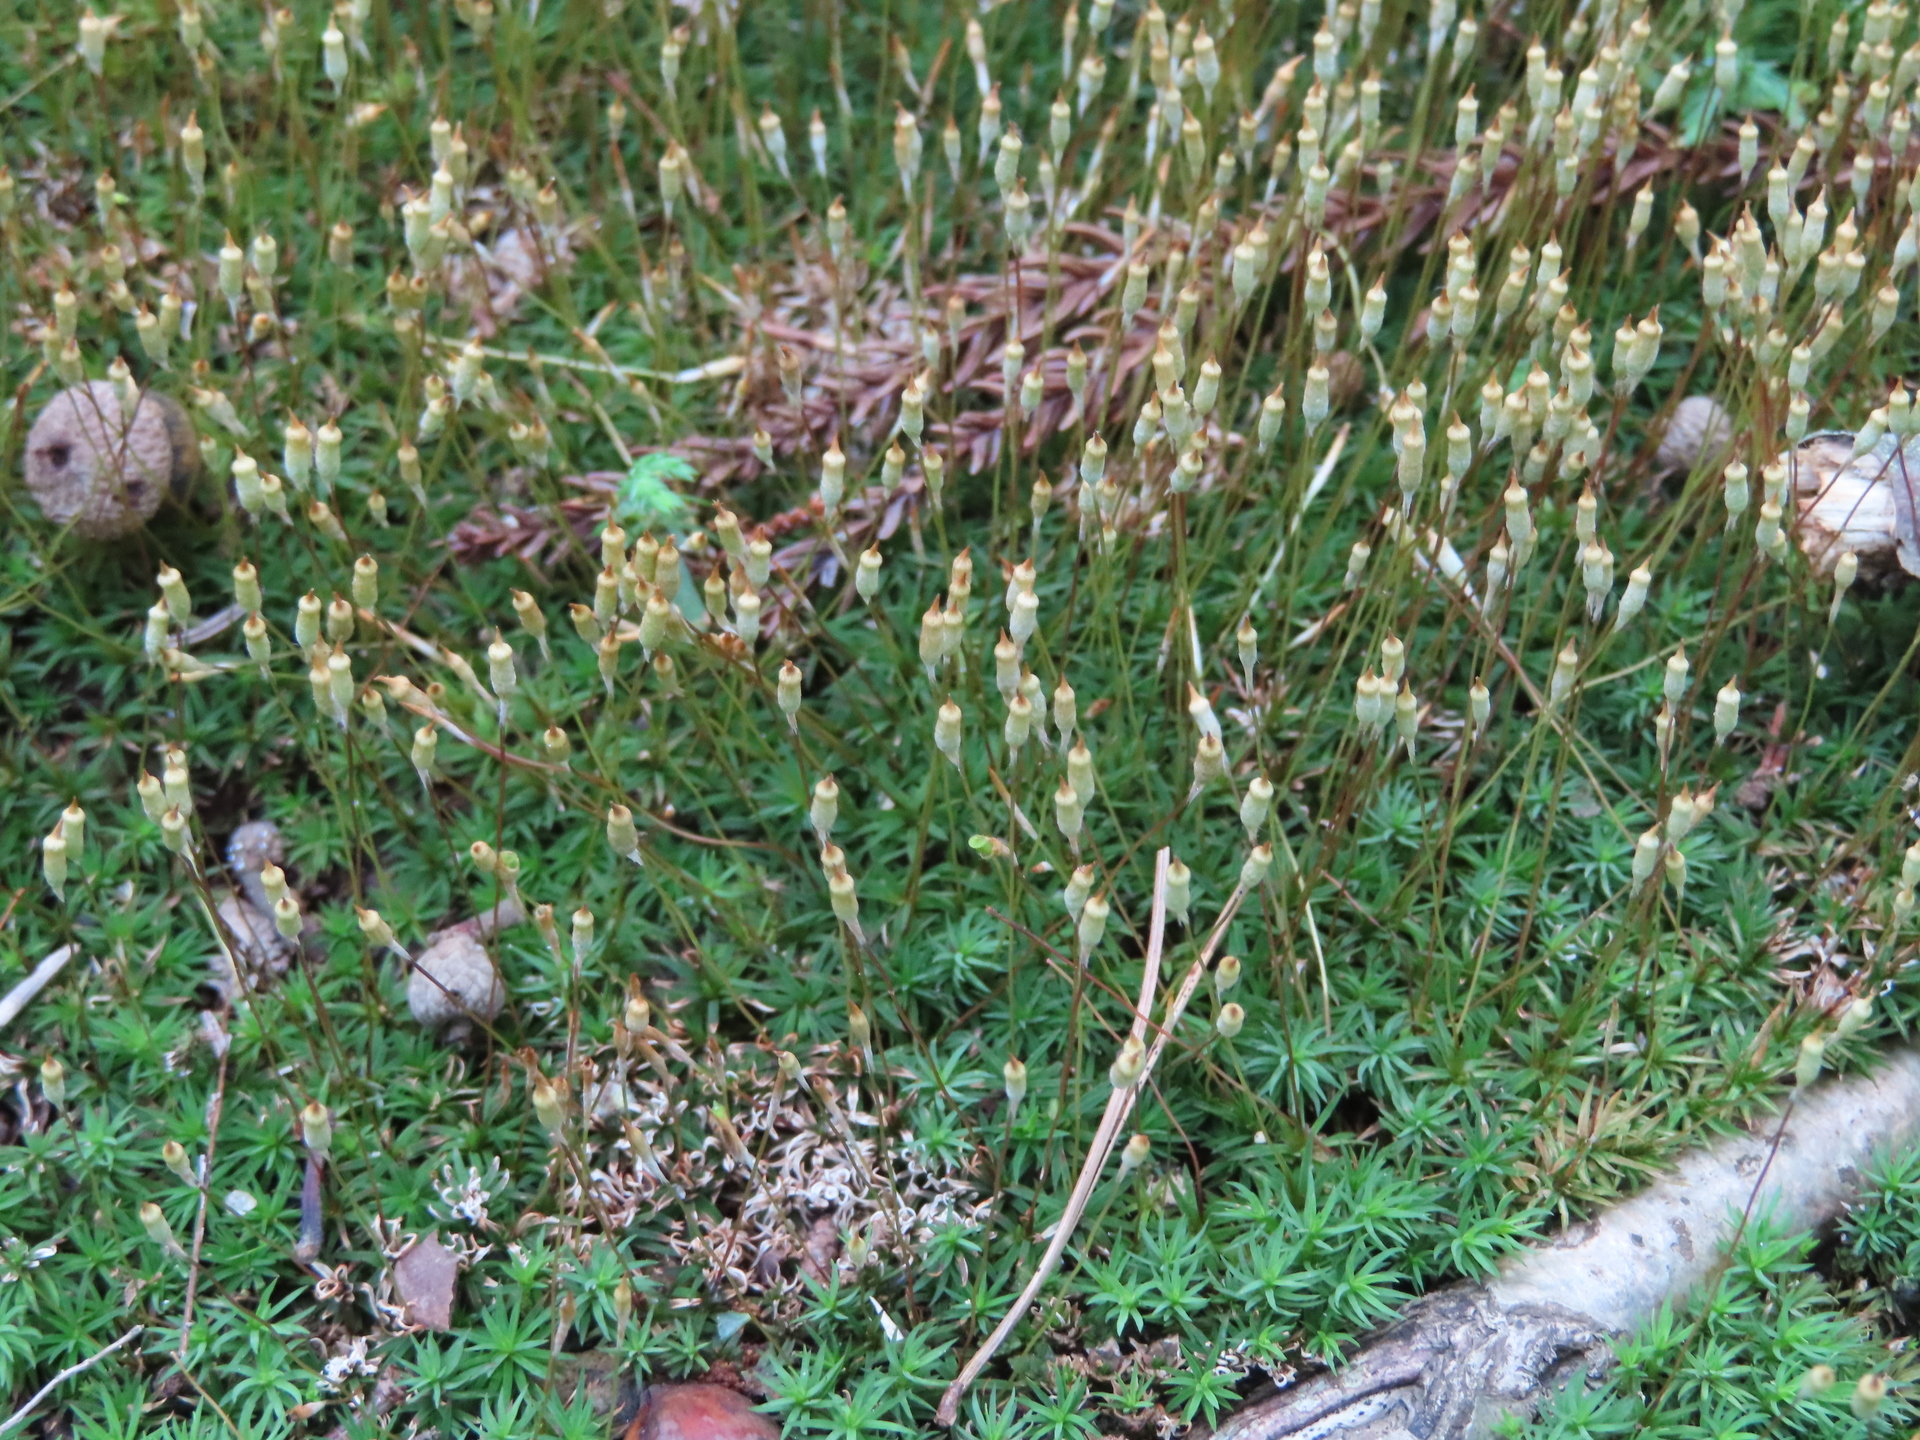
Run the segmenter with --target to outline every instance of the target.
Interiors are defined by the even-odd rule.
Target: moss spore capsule
[[[1145,1070],[1145,1045],[1139,1038],[1130,1035],[1123,1041],[1119,1052],[1109,1069],[1110,1084],[1116,1089],[1128,1089],[1139,1082]]]
[[[1009,1058],[1002,1067],[1003,1091],[1010,1111],[1017,1111],[1028,1093],[1028,1068],[1017,1058]]]

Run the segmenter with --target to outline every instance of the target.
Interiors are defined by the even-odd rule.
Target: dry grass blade
[[[1083,1212],[1146,1075],[1145,1071],[1134,1085],[1113,1089],[1086,1159],[1044,1255],[1014,1305],[944,1393],[936,1416],[940,1424],[951,1427],[956,1421],[958,1403],[1033,1302],[1057,1266]],[[1162,847],[1156,854],[1147,951],[1138,1001],[1129,1032],[1131,1038],[1145,1043],[1164,946],[1170,848]]]
[[[1228,898],[1202,951],[1191,966],[1167,1012],[1164,1024],[1156,1028],[1140,1077],[1134,1084],[1113,1090],[1078,1177],[1047,1248],[1014,1305],[944,1393],[935,1418],[949,1428],[956,1422],[959,1402],[1025,1314],[1059,1264],[1139,1094],[1246,894],[1245,885],[1238,885]],[[1128,1037],[1145,1044],[1163,954],[1170,848],[1157,851],[1146,957],[1139,998]]]

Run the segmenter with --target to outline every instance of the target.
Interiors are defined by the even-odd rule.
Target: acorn
[[[483,945],[474,936],[456,930],[443,935],[413,962],[407,985],[407,1002],[416,1022],[454,1044],[467,1039],[474,1021],[490,1022],[501,1012],[506,994],[498,971]]]
[[[1329,392],[1330,408],[1337,412],[1351,410],[1365,398],[1367,389],[1367,377],[1364,365],[1352,352],[1343,349],[1332,352],[1325,361],[1329,376]]]
[[[129,422],[113,385],[103,380],[61,391],[40,413],[26,438],[25,481],[48,521],[89,539],[111,539],[137,530],[154,515],[166,491],[181,494],[199,466],[200,454],[192,424],[177,401],[153,391],[142,391]]]
[[[1677,405],[1657,445],[1655,457],[1656,468],[1663,473],[1691,473],[1703,457],[1710,461],[1726,452],[1733,437],[1732,421],[1725,409],[1710,395],[1693,395],[1685,398]]]

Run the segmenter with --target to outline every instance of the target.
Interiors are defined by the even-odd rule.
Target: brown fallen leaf
[[[443,1332],[451,1328],[451,1311],[458,1272],[457,1255],[439,1241],[436,1232],[429,1232],[406,1250],[394,1263],[394,1277],[398,1291],[411,1321],[428,1329]]]

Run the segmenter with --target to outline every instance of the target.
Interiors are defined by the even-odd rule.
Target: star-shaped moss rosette
[[[612,514],[622,526],[630,530],[657,527],[683,533],[692,516],[691,503],[673,486],[690,482],[696,477],[694,467],[682,456],[664,452],[656,452],[639,456],[634,459],[619,487]]]

